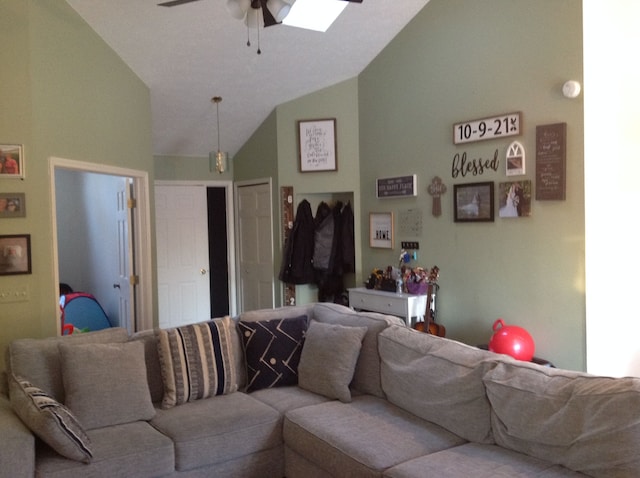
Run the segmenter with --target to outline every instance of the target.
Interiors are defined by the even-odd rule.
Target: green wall
[[[32,249],[32,275],[0,276],[0,289],[28,286],[29,301],[0,304],[0,349],[14,338],[56,335],[57,286],[54,282],[51,183],[49,175],[49,158],[54,157],[119,166],[148,172],[153,181],[153,158],[151,152],[151,116],[149,91],[142,82],[88,26],[65,1],[3,0],[0,4],[0,27],[7,37],[0,51],[0,62],[5,68],[0,90],[0,142],[24,144],[26,176],[24,180],[0,179],[0,189],[4,192],[22,192],[26,194],[27,214],[26,218],[2,219],[1,234],[30,234]]]
[[[582,82],[582,21],[580,0],[485,0],[481,2],[465,0],[432,0],[359,77],[361,159],[362,228],[370,211],[392,211],[397,214],[408,209],[421,209],[423,233],[417,237],[402,235],[396,218],[397,240],[420,240],[419,265],[440,267],[439,321],[447,327],[447,336],[473,344],[488,342],[494,321],[498,318],[527,328],[536,341],[538,355],[566,368],[585,369],[583,118],[582,96],[573,100],[562,97],[561,86],[568,78]],[[565,201],[533,201],[531,218],[498,218],[492,223],[453,223],[453,184],[489,181],[498,182],[524,179],[535,180],[535,131],[536,125],[567,122],[567,180]],[[457,145],[452,143],[452,124],[509,112],[522,111],[523,134],[519,137]],[[377,200],[373,191],[376,178],[407,174],[418,175],[418,197],[407,199]],[[498,148],[500,169],[475,176],[452,177],[452,161],[455,154],[466,152],[469,158],[492,158]],[[526,176],[507,177],[504,169],[506,148],[516,138],[526,149]],[[364,237],[362,244],[364,270],[397,262],[399,247],[390,252],[370,249]],[[441,177],[448,189],[442,200],[442,217],[431,216],[432,199],[425,190],[435,175]]]
[[[397,264],[402,240],[420,241],[418,266],[440,266],[439,321],[447,327],[447,336],[473,344],[487,343],[496,318],[528,328],[537,343],[537,354],[563,367],[585,370],[585,355],[583,128],[582,96],[570,101],[561,95],[561,85],[570,78],[582,82],[582,21],[580,0],[483,0],[432,0],[358,77],[279,106],[276,110],[277,132],[272,121],[260,128],[241,155],[245,180],[250,177],[259,157],[278,167],[271,172],[279,185],[293,185],[297,202],[304,197],[326,198],[321,194],[336,191],[353,191],[360,253],[356,284],[374,268]],[[497,217],[493,223],[458,224],[453,221],[453,184],[489,181],[498,182],[535,179],[535,125],[567,122],[567,196],[565,201],[532,201],[532,217],[511,219]],[[297,169],[296,119],[336,117],[338,128],[338,172],[300,174]],[[452,142],[453,123],[512,112],[522,111],[522,136],[455,146]],[[391,250],[369,248],[368,213],[390,211],[395,214],[396,246]],[[417,174],[418,194],[413,198],[378,200],[375,195],[375,179]],[[500,169],[475,176],[452,177],[453,155],[465,152],[469,158],[491,158],[498,149]],[[507,178],[504,167],[506,148],[515,138],[525,146],[527,175]],[[442,217],[433,217],[427,187],[435,175],[441,177],[448,189],[442,200]],[[422,219],[422,233],[416,236],[403,234],[398,221],[400,213],[417,209]],[[313,291],[306,286],[297,288],[299,303],[313,299]],[[277,135],[277,159],[273,157],[274,135]],[[279,216],[279,203],[275,203],[274,218]]]

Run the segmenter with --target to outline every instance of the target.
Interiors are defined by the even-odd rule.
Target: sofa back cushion
[[[148,386],[143,343],[132,341],[127,343],[95,344],[60,344],[60,350],[63,380],[66,398],[65,403],[87,430],[127,423],[140,420],[150,420],[155,414]]]
[[[157,343],[157,337],[154,330],[151,329],[138,332],[131,336],[130,341],[135,342],[140,342],[143,344],[148,386],[152,402],[157,403],[161,402],[164,394],[164,386],[162,380],[162,375]]]
[[[381,368],[382,386],[390,402],[418,416],[441,426],[467,440],[482,443],[493,443],[490,418],[490,406],[482,379],[484,374],[493,364],[493,354],[452,340],[435,336],[404,327],[392,326],[383,331],[378,338],[382,364]]]
[[[640,455],[637,448],[640,443],[640,379],[599,377],[577,372],[543,367],[508,359],[501,359],[495,368],[487,373],[484,380],[492,407],[492,426],[496,442],[501,446],[553,462],[598,478],[603,477],[640,476]]]
[[[316,321],[332,324],[355,327],[366,327],[367,331],[362,341],[362,345],[357,362],[351,386],[354,390],[384,398],[384,394],[380,376],[380,356],[378,350],[378,335],[384,330],[393,324],[404,328],[402,319],[392,316],[370,312],[357,312],[347,307],[338,304],[328,303],[318,303],[313,306],[312,316]]]
[[[120,343],[128,341],[128,334],[125,328],[110,328],[94,332],[82,333],[65,336],[40,339],[27,338],[14,340],[7,349],[7,369],[16,376],[21,377],[49,394],[58,401],[64,403],[65,398],[58,344],[115,343]]]

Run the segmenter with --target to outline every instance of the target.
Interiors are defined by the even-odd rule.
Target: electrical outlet
[[[0,303],[24,302],[29,300],[29,293],[28,288],[25,284],[24,286],[0,288]]]
[[[402,241],[401,243],[401,247],[406,250],[408,249],[411,250],[418,250],[419,248],[419,242],[415,241],[409,242],[411,241]]]

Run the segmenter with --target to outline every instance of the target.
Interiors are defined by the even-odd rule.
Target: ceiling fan
[[[288,13],[295,0],[227,0],[227,8],[233,17],[241,19],[245,18],[248,14],[250,8],[256,11],[261,9],[264,23],[264,27],[272,26],[281,23]],[[159,4],[157,6],[172,7],[200,0],[170,0]],[[341,0],[356,3],[362,3],[363,0]]]

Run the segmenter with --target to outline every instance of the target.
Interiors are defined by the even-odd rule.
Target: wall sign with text
[[[417,196],[417,186],[416,188],[417,179],[417,175],[412,175],[408,176],[402,176],[398,177],[377,179],[376,184],[376,194],[377,198],[385,198],[400,197]]]
[[[479,119],[453,124],[453,144],[460,144],[485,140],[496,139],[504,137],[520,135],[522,118],[521,112],[515,112]]]

